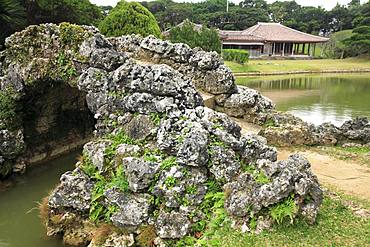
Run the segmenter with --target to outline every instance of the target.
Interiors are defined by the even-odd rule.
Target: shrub
[[[238,63],[243,64],[249,61],[249,52],[245,50],[231,49],[224,49],[222,52],[222,56],[224,60],[229,61],[237,62]]]
[[[135,2],[127,2],[122,0],[112,9],[107,17],[100,23],[99,28],[101,32],[105,35],[110,36],[118,36],[125,35],[138,34],[144,37],[149,35],[153,35],[159,37],[161,32],[157,22],[155,18],[149,10],[148,10],[139,3]]]
[[[168,37],[171,42],[176,43],[184,43],[188,45],[193,48],[199,47],[206,51],[215,51],[219,53],[221,52],[221,42],[219,38],[218,32],[214,29],[207,28],[203,25],[201,28],[197,28],[194,24],[189,21],[185,21],[181,26],[174,27],[170,31],[169,37]]]
[[[353,30],[353,35],[342,42],[346,45],[347,45],[348,51],[346,55],[349,56],[356,56],[364,54],[370,54],[370,25],[366,25],[364,26],[360,26],[354,29]]]

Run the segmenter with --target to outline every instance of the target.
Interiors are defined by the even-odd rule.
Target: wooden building
[[[259,23],[243,31],[232,31],[220,30],[220,36],[222,41],[223,49],[244,49],[249,51],[251,57],[275,56],[286,57],[312,57],[315,52],[316,44],[326,42],[330,39],[309,34],[290,28],[278,23]]]

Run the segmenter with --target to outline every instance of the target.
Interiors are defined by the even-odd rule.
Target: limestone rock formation
[[[259,91],[244,87],[237,87],[234,78],[230,69],[223,64],[216,52],[205,52],[202,50],[189,48],[186,44],[173,44],[167,41],[164,41],[151,36],[144,38],[137,36],[123,36],[116,38],[109,38],[109,41],[119,50],[128,53],[132,57],[144,63],[155,64],[165,64],[175,69],[191,80],[193,84],[199,92],[213,95],[214,108],[231,116],[248,118],[250,122],[255,122],[260,118],[260,114],[275,108],[271,100],[261,95]]]
[[[271,111],[263,121],[266,124],[259,134],[263,136],[267,139],[269,144],[280,146],[309,145],[342,145],[347,144],[370,145],[370,120],[365,117],[360,117],[347,121],[338,127],[330,123],[326,123],[316,126],[306,122],[290,114]]]
[[[46,24],[38,26],[31,26],[21,32],[17,33],[6,39],[6,49],[0,52],[0,143],[0,179],[14,171],[23,171],[26,164],[41,161],[83,145],[91,136],[95,120],[91,112],[87,109],[85,97],[76,87],[76,80],[83,69],[85,60],[78,52],[79,47],[84,40],[96,33],[95,28],[75,26],[64,23],[59,26],[52,24]]]
[[[152,36],[144,38],[137,36],[124,36],[116,38],[109,38],[109,40],[117,50],[126,52],[132,57],[144,63],[153,64],[165,64],[177,70],[192,81],[193,84],[199,92],[207,98],[207,106],[233,117],[243,118],[248,122],[258,124],[263,126],[273,124],[260,133],[260,134],[267,138],[268,142],[272,144],[281,146],[302,145],[333,145],[353,142],[364,144],[370,143],[366,134],[367,133],[366,120],[361,120],[363,121],[358,130],[351,129],[351,131],[346,130],[347,126],[355,126],[360,120],[352,120],[354,124],[348,123],[339,128],[331,124],[324,124],[319,126],[315,126],[289,114],[278,112],[274,110],[274,105],[271,100],[265,97],[258,91],[245,87],[240,87],[236,86],[231,71],[220,60],[216,53],[210,53],[195,49],[190,49],[187,45],[181,44],[173,44],[167,41],[160,40]]]
[[[65,24],[58,25],[47,24],[31,27],[10,37],[6,43],[7,49],[2,54],[2,91],[10,87],[16,97],[15,104],[22,105],[24,99],[29,99],[33,87],[48,88],[62,84],[87,101],[81,111],[90,113],[94,118],[94,139],[85,145],[82,158],[76,165],[75,170],[65,173],[49,198],[49,216],[46,222],[49,235],[62,235],[66,244],[87,245],[94,246],[98,242],[104,246],[111,246],[118,243],[129,246],[150,236],[149,243],[161,246],[167,239],[178,239],[194,234],[193,226],[201,222],[211,222],[214,213],[221,210],[239,227],[247,225],[254,232],[255,221],[258,232],[270,222],[279,222],[301,215],[310,222],[314,222],[322,199],[322,192],[316,177],[311,173],[309,162],[299,155],[293,155],[286,161],[277,161],[276,149],[267,145],[266,140],[259,136],[241,134],[241,128],[224,113],[217,112],[204,106],[199,89],[217,96],[217,105],[231,113],[242,107],[249,107],[244,113],[254,117],[273,107],[271,101],[261,96],[257,91],[237,88],[231,73],[216,54],[190,48],[182,44],[173,44],[150,37],[142,39],[135,36],[106,39],[94,29]],[[101,223],[109,224],[104,239],[94,239],[94,229],[105,226]],[[3,141],[2,155],[16,156],[6,146],[15,144]],[[21,124],[15,130],[26,133]],[[11,57],[24,56],[14,62]],[[282,206],[287,214],[278,213]],[[11,126],[5,124],[3,130],[8,130]],[[49,133],[50,128],[44,128],[45,133]]]

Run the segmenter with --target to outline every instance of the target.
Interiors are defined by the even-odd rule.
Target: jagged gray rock
[[[363,145],[367,145],[370,141],[369,132],[370,128],[369,119],[362,117],[347,121],[338,127],[330,123],[324,123],[317,126],[308,123],[288,113],[272,112],[267,114],[267,118],[262,121],[268,122],[268,126],[261,130],[258,134],[265,137],[269,143],[279,146],[306,145],[342,145],[350,143],[355,143]]]
[[[74,210],[78,210],[84,212],[88,211],[90,208],[90,204],[92,196],[92,191],[94,187],[94,182],[85,174],[77,168],[73,171],[67,172],[61,176],[60,181],[61,182],[58,186],[53,192],[49,199],[49,205],[52,209],[63,208],[70,208]]]
[[[356,119],[346,121],[339,129],[341,132],[343,137],[349,139],[347,140],[356,141],[360,141],[363,143],[370,143],[370,121],[368,118],[362,117],[358,117],[360,118],[354,118]]]
[[[225,189],[228,193],[225,203],[225,207],[229,214],[241,217],[249,217],[258,213],[262,209],[270,206],[293,194],[295,202],[301,207],[306,208],[304,215],[311,223],[315,219],[318,211],[313,208],[318,209],[317,205],[320,205],[322,200],[322,193],[316,177],[313,173],[309,171],[310,164],[306,159],[296,154],[291,156],[285,161],[272,162],[267,160],[259,160],[256,167],[265,174],[272,181],[268,183],[261,183],[253,177],[253,174],[247,173],[242,173],[236,180],[225,185]],[[307,203],[303,201],[301,196],[311,194],[311,201]],[[298,209],[297,211],[293,213],[298,213]]]
[[[150,205],[149,203],[150,195],[142,193],[143,194],[126,194],[114,189],[110,189],[104,192],[105,200],[110,204],[118,205],[118,209],[110,218],[113,224],[119,227],[126,227],[128,228],[133,227],[137,227],[146,222],[149,216],[149,209]]]
[[[191,226],[190,222],[188,218],[183,216],[181,213],[173,212],[169,213],[163,212],[161,212],[158,217],[156,223],[157,230],[158,234],[159,237],[164,238],[173,238],[173,239],[185,237],[188,232]]]
[[[106,141],[93,142],[85,143],[83,152],[92,163],[99,171],[103,171],[106,154],[105,156],[105,150],[113,143],[110,141],[104,140]]]
[[[228,115],[236,117],[241,117],[252,118],[259,113],[264,111],[273,109],[274,105],[271,100],[261,95],[261,93],[256,90],[248,88],[243,87],[239,87],[238,92],[225,99],[223,103],[224,110]]]
[[[159,164],[154,162],[148,162],[138,158],[129,157],[122,159],[122,161],[127,178],[129,185],[130,191],[137,192],[144,189],[148,188],[159,169]]]

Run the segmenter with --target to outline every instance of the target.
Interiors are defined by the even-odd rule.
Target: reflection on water
[[[0,192],[0,247],[60,247],[64,246],[61,240],[56,238],[50,238],[46,237],[44,228],[42,225],[38,216],[37,204],[41,199],[47,195],[49,191],[55,187],[58,182],[61,175],[68,170],[73,169],[78,151],[66,156],[51,161],[46,164],[31,168],[25,175],[18,178],[15,182],[15,186],[6,191]]]
[[[237,78],[237,83],[260,91],[266,96],[272,99],[277,106],[278,110],[290,112],[306,121],[316,124],[320,124],[324,122],[331,122],[336,125],[340,125],[345,121],[357,116],[365,116],[370,117],[370,74],[341,74],[337,75],[303,75],[279,77],[273,77],[253,78],[241,77]]]

